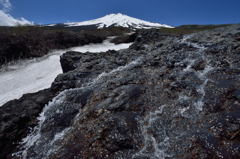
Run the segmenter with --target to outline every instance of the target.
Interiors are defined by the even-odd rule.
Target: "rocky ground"
[[[68,52],[60,58],[64,73],[58,76],[50,89],[34,94],[27,95],[21,99],[10,102],[0,108],[0,119],[1,124],[0,133],[1,158],[53,159],[98,158],[168,159],[210,159],[222,158],[227,159],[240,159],[240,42],[240,25],[234,25],[221,28],[185,35],[175,35],[163,34],[156,30],[140,31],[137,35],[135,42],[128,50],[110,51],[99,54],[80,54],[76,52]],[[12,115],[13,107],[17,105],[16,115]],[[37,125],[29,134],[27,128],[35,126],[38,121]],[[20,139],[25,137],[24,142],[18,146]],[[44,107],[53,96],[55,96],[51,102]],[[25,113],[19,115],[18,109]],[[42,110],[37,122],[36,118]],[[12,152],[16,152],[12,157]]]

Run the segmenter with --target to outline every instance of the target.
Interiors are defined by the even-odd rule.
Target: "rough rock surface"
[[[12,153],[16,152],[16,148],[24,137],[28,136],[26,135],[38,124],[37,118],[42,111],[45,105],[49,103],[59,92],[60,88],[53,87],[53,88],[48,89],[34,93],[25,95],[18,100],[14,100],[7,103],[0,107],[0,159],[4,158],[12,158]],[[79,39],[74,38],[77,34],[70,36],[74,39],[71,39],[68,35],[64,35],[59,39],[54,36],[56,34],[49,34],[47,31],[47,36],[54,35],[50,39],[58,40],[67,47],[74,45],[80,41],[80,45],[91,43],[96,43],[100,42],[104,39],[111,35],[121,35],[128,30],[123,30],[117,28],[108,29],[99,31],[94,35],[94,30],[86,31],[82,31],[80,34]],[[45,41],[41,49],[37,50],[40,51],[39,57],[46,53],[40,50],[46,48],[53,48],[44,44],[49,43]],[[23,37],[22,41],[24,45],[31,47],[31,40],[29,41],[24,38]],[[8,44],[4,44],[1,49],[7,48],[5,46],[11,46],[16,45],[12,43]],[[36,43],[42,43],[40,39],[43,37],[36,37]],[[9,33],[7,33],[5,39],[7,42],[9,37]],[[20,53],[16,51],[17,50],[21,52],[21,50],[15,48],[15,53]],[[34,35],[39,33],[35,29]],[[4,36],[0,38],[0,41],[4,40]],[[61,39],[66,40],[61,42]],[[1,27],[0,34],[2,33]],[[26,27],[21,29],[27,29]],[[15,38],[21,38],[16,36]],[[28,36],[26,35],[23,33],[24,36]],[[0,60],[2,56],[0,55]],[[0,49],[0,53],[1,55],[1,51]]]
[[[45,89],[47,90],[43,90],[36,93],[28,94],[24,95],[21,99],[17,100],[14,100],[7,103],[2,107],[0,109],[0,157],[1,159],[8,158],[12,158],[11,154],[15,151],[16,151],[16,147],[21,139],[25,137],[28,132],[29,134],[29,127],[33,127],[33,126],[37,125],[38,121],[37,118],[42,110],[45,104],[49,104],[47,103],[55,96],[53,92],[49,89]]]
[[[233,25],[225,27],[184,36],[169,36],[159,34],[157,30],[144,31],[137,37],[136,42],[130,49],[118,51],[110,51],[98,54],[91,53],[85,54],[80,54],[76,52],[69,52],[63,55],[61,59],[64,73],[58,76],[50,89],[61,93],[46,106],[40,116],[38,125],[25,139],[14,158],[40,159],[44,158],[51,159],[96,158],[162,159],[167,158],[204,159],[215,158],[234,159],[240,158],[240,56],[240,43],[239,39],[240,25]]]
[[[138,33],[127,33],[127,34],[120,36],[117,37],[112,40],[111,41],[111,42],[116,44],[125,43],[130,43],[135,41],[137,34]]]

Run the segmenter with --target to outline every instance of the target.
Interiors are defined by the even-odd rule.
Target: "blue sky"
[[[212,24],[235,23],[240,23],[240,0],[10,0],[12,6],[9,14],[14,17],[23,17],[28,20],[36,23],[45,24],[63,22],[90,20],[91,19],[98,18],[107,14],[114,13],[121,13],[148,21],[162,23],[175,26],[185,24]]]

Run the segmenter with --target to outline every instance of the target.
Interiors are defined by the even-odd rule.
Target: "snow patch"
[[[71,49],[53,51],[49,54],[37,60],[29,60],[28,62],[24,61],[25,64],[20,65],[18,64],[7,66],[11,68],[10,71],[4,72],[0,72],[0,106],[11,100],[20,98],[24,94],[29,93],[33,93],[50,87],[52,83],[58,74],[62,73],[60,62],[60,56],[67,51],[77,51],[82,53],[91,52],[97,53],[101,52],[105,52],[109,50],[116,50],[125,49],[129,47],[132,43],[124,44],[119,44],[117,45],[109,42],[109,39],[100,44],[91,44],[83,46],[70,48]],[[9,70],[8,68],[4,70]]]

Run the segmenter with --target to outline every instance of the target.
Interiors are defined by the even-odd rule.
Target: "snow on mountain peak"
[[[96,25],[99,29],[101,28],[113,26],[117,26],[130,28],[139,29],[147,29],[151,28],[164,27],[170,28],[172,27],[164,24],[154,23],[153,23],[142,20],[124,15],[120,13],[116,13],[118,14],[111,14],[104,16],[104,17],[88,21],[79,22],[67,23],[63,23],[66,25],[70,27],[73,26],[81,26]]]

